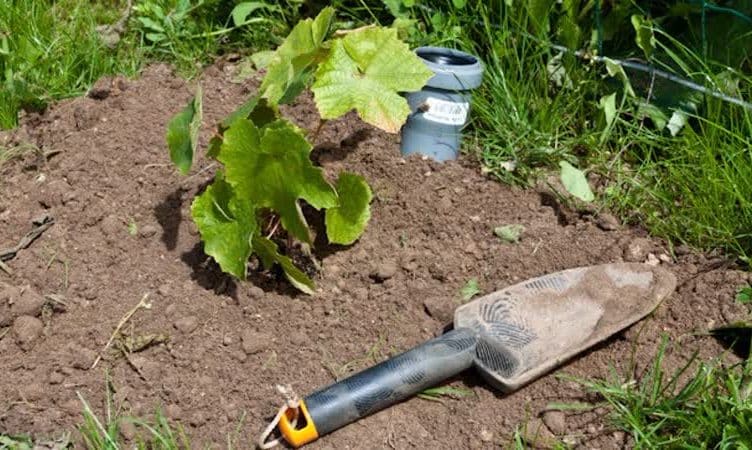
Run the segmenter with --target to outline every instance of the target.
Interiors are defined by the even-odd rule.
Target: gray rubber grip
[[[307,396],[304,400],[311,418],[320,437],[321,436],[433,386],[467,369],[472,366],[477,341],[476,332],[465,328],[454,330],[424,343],[408,351]]]

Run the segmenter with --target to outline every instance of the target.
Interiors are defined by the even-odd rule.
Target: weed
[[[470,300],[474,297],[482,292],[479,286],[477,278],[470,278],[460,290],[460,296],[462,302],[466,302]]]
[[[449,386],[439,386],[441,387],[429,388],[416,395],[421,399],[443,403],[443,397],[456,398],[462,398],[474,395],[472,390],[465,388],[460,388]]]
[[[648,371],[637,381],[629,375],[622,377],[615,374],[608,380],[576,380],[588,390],[601,396],[611,410],[613,423],[632,437],[636,448],[747,448],[752,442],[752,403],[749,396],[752,389],[752,362],[746,361],[725,369],[717,363],[697,363],[694,358],[672,373],[667,373],[663,367],[667,343],[664,338]]]
[[[51,100],[80,95],[97,79],[104,74],[111,73],[134,74],[138,67],[138,56],[136,50],[125,45],[112,50],[103,44],[95,29],[98,21],[108,18],[102,13],[105,8],[93,8],[86,2],[67,0],[56,2],[49,0],[14,0],[0,2],[0,102],[0,128],[11,128],[17,124],[17,113],[20,109],[31,110],[40,110]]]

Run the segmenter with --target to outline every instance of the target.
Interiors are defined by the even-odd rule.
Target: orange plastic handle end
[[[295,428],[291,422],[296,416],[296,410],[288,408],[280,419],[278,426],[282,435],[291,446],[297,448],[318,439],[319,435],[306,407],[305,403],[301,400],[298,413],[298,422],[306,422],[302,428]]]

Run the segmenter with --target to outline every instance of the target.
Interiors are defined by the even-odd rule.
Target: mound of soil
[[[664,244],[639,230],[624,228],[607,216],[566,210],[546,191],[520,190],[490,181],[469,161],[443,164],[399,157],[397,137],[374,130],[351,115],[325,125],[313,154],[331,179],[343,168],[365,175],[375,190],[372,219],[363,238],[347,249],[318,246],[317,295],[300,295],[277,274],[254,270],[248,282],[237,282],[223,275],[203,251],[189,212],[191,199],[212,179],[216,164],[200,157],[191,176],[179,177],[168,159],[164,134],[166,121],[192,96],[189,86],[166,66],[153,66],[137,80],[103,79],[88,97],[60,103],[42,115],[26,117],[20,129],[0,137],[8,145],[29,140],[41,150],[0,168],[0,249],[14,246],[43,214],[55,221],[39,238],[6,263],[12,274],[0,271],[0,432],[52,436],[80,424],[82,407],[77,392],[102,416],[109,388],[114,406],[126,415],[150,416],[158,406],[172,419],[181,422],[195,445],[222,444],[232,435],[237,448],[251,448],[255,438],[282,403],[274,384],[289,383],[302,395],[441,333],[461,300],[459,290],[472,277],[486,293],[530,277],[577,266],[626,260],[649,260],[665,265],[678,276],[679,289],[649,318],[560,369],[576,377],[605,377],[611,365],[624,374],[633,366],[638,374],[651,360],[663,334],[682,342],[668,351],[667,369],[680,366],[696,349],[704,359],[716,356],[723,350],[714,340],[690,333],[746,317],[748,310],[732,301],[736,288],[750,279],[747,273],[729,268],[720,260],[685,251],[671,257]],[[546,404],[584,399],[580,385],[549,375],[508,396],[494,392],[470,371],[450,383],[473,391],[473,396],[434,402],[415,398],[374,415],[321,439],[311,448],[479,448],[508,443],[513,430],[526,424],[545,438],[552,435],[593,448],[618,448],[628,444],[627,437],[609,427],[604,411],[546,414]],[[202,147],[215,124],[256,88],[256,82],[232,83],[235,67],[218,64],[203,73],[205,116]],[[303,128],[314,129],[319,123],[311,98],[306,96],[286,110]],[[148,292],[150,308],[137,309],[95,368],[91,368],[119,322]],[[491,230],[503,224],[522,224],[526,228],[518,244],[503,243]],[[132,350],[127,359],[117,348]],[[133,439],[132,427],[122,432]]]

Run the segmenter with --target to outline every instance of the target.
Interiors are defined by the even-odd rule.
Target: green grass
[[[56,2],[49,0],[9,0],[0,3],[0,97],[0,128],[10,128],[16,126],[18,110],[40,110],[50,101],[82,94],[97,79],[104,74],[113,73],[135,74],[139,64],[138,52],[134,48],[109,49],[100,40],[95,28],[98,22],[113,20],[112,14],[106,6],[117,7],[118,2],[100,2],[99,7],[93,7],[87,2],[68,0]]]
[[[613,424],[630,435],[634,441],[634,448],[654,449],[659,448],[751,448],[752,439],[752,360],[725,369],[719,362],[699,363],[693,357],[687,364],[670,373],[664,369],[664,358],[668,343],[664,340],[657,352],[651,366],[638,381],[629,374],[614,374],[607,380],[576,380],[589,391],[601,397],[610,410]]]
[[[127,11],[128,0],[7,0],[0,3],[0,128],[14,128],[17,123],[19,111],[41,111],[52,101],[81,95],[101,76],[111,74],[135,75],[143,65],[153,61],[162,61],[174,64],[183,75],[192,76],[219,55],[229,52],[247,53],[268,48],[278,42],[296,18],[300,4],[292,0],[268,3],[276,7],[257,10],[252,16],[253,23],[235,27],[230,15],[236,0],[135,0],[119,40],[107,43],[101,27],[116,24]]]

